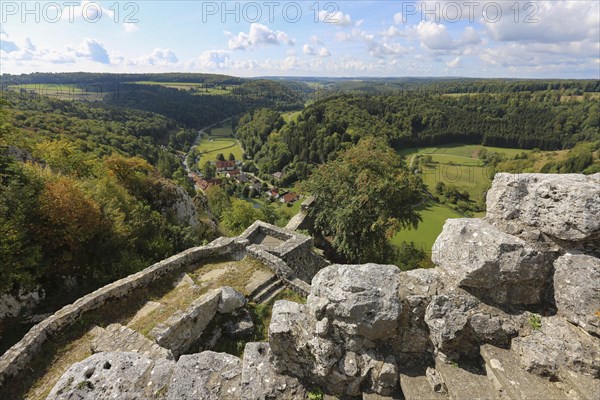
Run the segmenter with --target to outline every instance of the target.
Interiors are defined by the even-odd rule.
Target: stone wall
[[[278,258],[282,260],[292,271],[294,277],[309,283],[316,273],[330,263],[328,261],[313,252],[314,242],[312,237],[262,222],[263,221],[257,221],[238,237],[241,239],[245,239]],[[261,234],[270,236],[278,239],[283,242],[276,246],[268,246],[258,243],[257,239]]]
[[[311,237],[277,227],[258,220],[240,236],[233,238],[220,238],[205,246],[192,248],[157,263],[141,271],[107,285],[62,308],[54,314],[33,327],[23,338],[0,357],[0,387],[7,378],[23,370],[45,342],[54,335],[74,322],[85,312],[96,309],[111,300],[128,296],[137,290],[166,275],[182,269],[189,265],[212,257],[225,255],[233,259],[240,260],[247,254],[263,262],[268,267],[290,288],[303,295],[307,295],[310,289],[310,281],[319,268],[327,264],[325,260],[312,252],[313,243]],[[170,321],[174,323],[164,327],[164,332],[158,329],[154,332],[157,342],[169,348],[173,347],[169,341],[176,340],[186,344],[185,333],[173,335],[173,326],[186,327],[191,318],[184,318],[180,321]],[[282,241],[280,245],[273,247],[252,243],[260,234],[272,236]],[[196,324],[195,327],[205,329],[201,324]],[[186,329],[176,329],[182,332]]]
[[[237,258],[244,253],[244,248],[247,242],[233,238],[219,238],[208,245],[192,248],[157,263],[141,271],[107,285],[79,299],[73,303],[64,307],[51,316],[36,325],[17,343],[4,353],[0,359],[0,387],[7,378],[23,370],[45,342],[54,335],[74,322],[85,312],[99,308],[110,300],[124,297],[160,278],[193,263],[212,257],[226,255]]]

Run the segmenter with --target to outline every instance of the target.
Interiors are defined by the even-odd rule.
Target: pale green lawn
[[[422,218],[422,221],[416,230],[412,229],[402,230],[396,233],[392,239],[393,244],[400,245],[404,242],[414,242],[417,246],[422,248],[426,251],[430,251],[436,239],[441,232],[445,221],[450,218],[461,218],[462,216],[446,206],[431,202],[429,202],[417,208]]]
[[[226,138],[215,136],[207,136],[205,135],[199,142],[197,146],[198,152],[201,153],[202,157],[201,163],[205,162],[207,158],[210,161],[215,161],[217,154],[222,153],[227,160],[229,154],[232,152],[237,160],[242,160],[243,152],[237,140],[232,138]]]

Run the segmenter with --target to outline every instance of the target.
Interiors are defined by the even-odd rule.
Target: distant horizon
[[[167,74],[213,75],[226,76],[243,79],[279,79],[292,80],[301,78],[310,79],[352,80],[411,79],[469,80],[536,80],[540,81],[557,80],[583,80],[600,80],[600,77],[596,78],[574,78],[552,77],[535,78],[523,77],[492,77],[470,76],[412,76],[408,75],[402,76],[331,76],[309,75],[272,75],[242,76],[231,74],[212,72],[188,72],[176,71],[154,72],[105,72],[83,71],[62,72],[44,71],[35,71],[37,72],[19,73],[6,73],[0,72],[0,76],[6,75],[15,76],[39,74],[95,74],[118,75],[145,75],[154,74],[158,75]]]
[[[476,2],[447,0],[397,1],[220,1],[91,1],[57,2],[41,0],[28,2],[4,1],[0,4],[0,72],[14,74],[40,72],[161,73],[169,71],[189,73],[218,73],[241,77],[313,77],[317,72],[320,77],[420,77],[498,79],[600,79],[600,2],[571,0],[504,1],[481,0]]]

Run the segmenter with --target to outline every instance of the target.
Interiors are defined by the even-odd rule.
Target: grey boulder
[[[244,295],[231,287],[226,286],[221,288],[220,287],[221,296],[218,305],[218,313],[224,314],[232,312],[246,305],[246,299]]]
[[[572,323],[578,325],[589,332],[600,336],[600,259],[585,255],[571,255],[567,254],[555,260],[554,288],[555,300],[558,313]]]
[[[517,174],[497,173],[491,187],[487,194],[487,220],[504,231],[513,234],[519,234],[529,231],[539,231],[555,239],[573,244],[598,242],[600,238],[600,173],[588,176],[580,174]]]
[[[496,305],[524,305],[540,303],[547,289],[551,264],[546,255],[534,249],[520,238],[505,233],[483,220],[477,219],[448,219],[445,224],[433,247],[432,261],[447,273],[446,274],[460,286],[480,299]]]

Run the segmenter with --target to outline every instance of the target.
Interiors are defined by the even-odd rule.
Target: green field
[[[62,100],[93,100],[102,101],[106,93],[102,92],[99,88],[94,85],[84,88],[78,86],[74,84],[22,84],[18,85],[8,85],[7,89],[12,91],[19,92],[35,93],[44,96],[55,98]]]
[[[229,154],[232,152],[236,160],[243,160],[243,151],[238,140],[233,137],[234,133],[229,120],[222,123],[206,129],[203,134],[196,147],[197,153],[201,155],[200,165],[208,159],[208,161],[215,161],[217,154],[222,153],[227,160]]]
[[[400,150],[399,153],[408,157],[415,154],[445,154],[471,158],[477,160],[479,152],[483,149],[504,154],[508,157],[512,157],[523,152],[527,153],[532,151],[528,150],[495,147],[479,145],[472,145],[450,144],[434,147],[407,148]]]
[[[428,202],[423,205],[418,207],[417,210],[420,214],[422,219],[417,229],[408,229],[397,232],[392,239],[392,244],[400,245],[404,242],[414,242],[418,247],[422,247],[426,251],[430,251],[436,239],[441,232],[445,221],[450,218],[461,218],[462,216],[448,207],[432,202]]]
[[[508,158],[512,158],[518,154],[532,152],[527,150],[493,147],[478,145],[447,145],[436,147],[409,148],[401,150],[400,154],[405,155],[408,165],[413,165],[417,156],[430,155],[431,163],[421,165],[421,176],[430,193],[436,195],[435,188],[438,182],[456,187],[460,192],[467,191],[472,201],[478,201],[489,187],[491,183],[489,172],[482,162],[478,157],[481,150],[485,149],[489,152],[495,152],[503,154]],[[447,206],[431,201],[418,208],[423,220],[417,230],[402,230],[393,237],[392,242],[398,244],[411,241],[429,251],[435,240],[442,230],[444,222],[449,218],[458,218],[462,215]],[[482,217],[486,212],[474,213],[474,217]]]
[[[286,112],[281,114],[285,122],[297,121],[298,116],[301,114],[301,111],[292,111],[290,112]]]
[[[202,83],[184,82],[167,82],[145,81],[138,81],[132,83],[143,85],[156,85],[183,90],[194,90],[196,95],[212,95],[227,94],[231,92],[235,85],[215,85],[215,87],[210,87],[206,88]]]
[[[401,150],[400,154],[406,156],[408,164],[412,166],[417,156],[422,155],[431,156],[431,163],[421,165],[421,176],[431,194],[435,194],[435,186],[439,182],[456,187],[460,192],[465,191],[469,192],[471,200],[478,201],[491,183],[489,171],[478,157],[481,150],[485,149],[489,152],[503,153],[507,158],[512,158],[518,154],[531,152],[531,150],[504,148],[476,145],[446,145],[437,147],[409,148]]]

